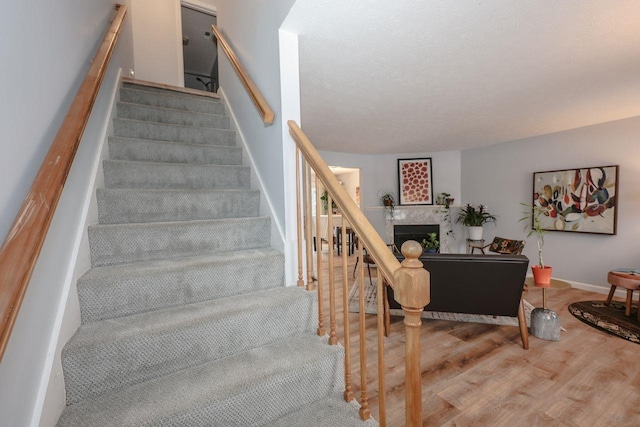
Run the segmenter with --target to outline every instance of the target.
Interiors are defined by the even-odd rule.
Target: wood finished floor
[[[423,319],[421,343],[423,408],[423,426],[640,426],[640,346],[599,331],[580,322],[569,313],[567,308],[570,303],[583,300],[604,300],[606,295],[576,289],[548,291],[547,305],[557,312],[566,331],[559,342],[544,341],[530,335],[530,350],[522,349],[518,327],[477,324]],[[387,426],[404,426],[404,327],[401,317],[391,317],[391,336],[384,339],[385,353]],[[367,375],[369,406],[375,419],[379,419],[378,411],[377,356],[376,315],[366,315]],[[357,314],[351,313],[350,317],[351,353],[355,397],[360,401],[360,387]],[[341,258],[334,257],[336,275],[337,337],[343,343],[342,280]],[[323,299],[325,303],[325,328],[329,331],[328,286],[328,264],[326,254],[323,263]],[[525,298],[535,306],[541,305],[541,291],[533,289],[525,293]],[[348,290],[353,282],[352,275],[355,259],[352,255],[349,259]]]

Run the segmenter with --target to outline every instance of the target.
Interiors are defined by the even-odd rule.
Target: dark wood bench
[[[528,349],[528,335],[522,300],[522,294],[529,261],[525,255],[440,254],[423,254],[420,258],[430,275],[430,288],[431,302],[425,307],[426,311],[517,317],[524,349]],[[385,328],[389,331],[390,309],[401,309],[394,298],[393,289],[386,285],[385,308]],[[403,259],[402,254],[397,254],[399,261]]]

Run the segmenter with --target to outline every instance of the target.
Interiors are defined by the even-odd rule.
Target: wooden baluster
[[[304,191],[305,201],[305,228],[306,250],[307,272],[307,290],[311,291],[315,289],[313,275],[313,260],[312,249],[311,208],[311,170],[307,162],[305,160],[305,187]]]
[[[362,420],[366,420],[370,418],[370,410],[368,406],[368,402],[366,362],[366,342],[365,307],[364,292],[365,294],[364,257],[364,246],[361,240],[359,240],[358,251],[360,261],[359,266],[359,324],[360,368],[361,390],[361,397],[359,414]]]
[[[303,266],[302,243],[303,236],[302,231],[302,219],[301,196],[300,192],[301,190],[301,182],[300,175],[301,177],[300,156],[301,158],[300,150],[296,147],[296,202],[297,210],[296,208],[297,229],[298,275],[297,285],[301,288],[304,284],[303,275]]]
[[[345,385],[344,398],[346,402],[350,402],[354,397],[352,389],[351,361],[350,340],[349,304],[348,271],[348,260],[346,248],[346,225],[343,217],[342,237],[341,238],[343,243],[342,256],[343,306],[343,317],[344,339],[345,357],[344,355],[345,369]]]
[[[322,242],[321,223],[320,218],[321,212],[320,185],[320,181],[316,174],[316,183],[315,187],[316,191],[316,244],[317,266],[317,279],[318,317],[318,325],[317,334],[320,336],[325,336],[323,306],[323,302],[322,259]]]
[[[332,197],[327,193],[328,205],[329,206],[328,213],[328,225],[329,247],[329,258],[328,263],[329,273],[329,298],[330,318],[330,322],[329,345],[337,345],[336,326],[335,299],[335,289],[334,256],[334,233],[332,209]]]
[[[386,427],[386,393],[385,370],[384,345],[384,333],[385,329],[384,322],[384,294],[385,279],[381,273],[381,269],[377,269],[377,328],[378,350],[378,399],[379,407],[378,420],[381,427]]]
[[[405,348],[405,373],[406,395],[406,426],[420,426],[422,422],[422,394],[420,352],[420,337],[421,315],[424,308],[430,301],[430,283],[429,274],[423,267],[422,262],[418,259],[422,252],[422,246],[417,241],[407,241],[402,246],[401,251],[405,258],[400,267],[394,274],[394,293],[396,301],[401,304],[404,314],[405,333],[406,337]]]

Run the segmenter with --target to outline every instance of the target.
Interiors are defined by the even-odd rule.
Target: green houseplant
[[[380,201],[383,206],[387,209],[388,209],[391,214],[393,214],[395,203],[395,199],[393,194],[388,192],[384,192],[380,197]]]
[[[482,240],[482,226],[487,223],[490,222],[496,223],[496,216],[489,213],[484,205],[475,206],[468,204],[458,212],[456,216],[456,222],[460,223],[468,228],[468,236],[470,240]]]
[[[421,243],[422,246],[425,252],[430,253],[436,253],[440,246],[440,242],[437,238],[437,233],[433,232],[427,234],[427,238],[423,239]]]
[[[532,272],[534,276],[535,284],[546,285],[550,284],[552,272],[552,267],[548,266],[545,266],[542,255],[542,248],[544,244],[544,235],[547,231],[542,226],[541,220],[543,215],[547,215],[544,209],[536,205],[531,205],[524,203],[520,203],[524,208],[523,215],[519,221],[522,222],[526,222],[525,229],[528,238],[535,234],[537,239],[538,255],[538,266],[532,266]],[[529,223],[531,227],[529,230]]]

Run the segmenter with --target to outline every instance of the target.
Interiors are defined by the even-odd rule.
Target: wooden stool
[[[632,301],[633,295],[633,291],[640,290],[640,276],[636,276],[619,272],[612,271],[608,273],[608,282],[612,285],[605,305],[609,305],[613,297],[615,291],[618,286],[625,288],[627,292],[625,310],[625,316],[631,316]],[[640,297],[639,299],[638,312],[637,317],[640,322]]]

